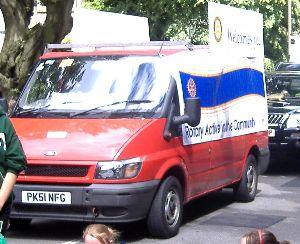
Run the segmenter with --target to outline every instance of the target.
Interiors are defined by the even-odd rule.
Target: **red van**
[[[183,205],[195,198],[225,187],[232,187],[237,200],[248,202],[254,200],[257,190],[258,174],[266,169],[269,157],[267,121],[267,107],[263,69],[245,58],[228,58],[218,54],[214,54],[206,47],[187,48],[181,45],[166,43],[121,47],[96,47],[92,50],[83,51],[70,45],[53,45],[51,50],[43,55],[32,73],[19,98],[11,117],[12,121],[22,143],[28,160],[28,168],[19,176],[14,192],[15,197],[11,217],[19,222],[28,222],[34,217],[49,219],[95,222],[129,222],[146,219],[150,234],[162,238],[168,238],[177,234],[182,220]]]

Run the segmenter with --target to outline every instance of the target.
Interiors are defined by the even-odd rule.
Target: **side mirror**
[[[193,127],[199,124],[200,122],[201,114],[200,99],[198,98],[187,98],[186,102],[185,103],[185,114],[181,116],[175,116],[173,119],[173,124],[178,125],[186,123]]]
[[[8,104],[6,99],[4,98],[0,98],[0,105],[5,113],[9,112],[8,111]]]

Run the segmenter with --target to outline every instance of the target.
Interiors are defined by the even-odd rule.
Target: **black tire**
[[[169,238],[174,236],[178,233],[180,225],[181,225],[183,209],[183,198],[182,187],[177,178],[173,176],[168,176],[162,183],[154,199],[148,216],[147,223],[148,229],[151,235],[155,237],[162,238]]]
[[[247,157],[246,161],[246,165],[245,170],[241,179],[239,183],[237,183],[234,187],[234,192],[236,200],[242,202],[250,202],[254,200],[257,193],[258,173],[257,161],[255,157],[251,154]]]
[[[29,228],[30,224],[32,219],[10,219],[9,224],[10,222],[9,229],[12,230],[17,230]]]

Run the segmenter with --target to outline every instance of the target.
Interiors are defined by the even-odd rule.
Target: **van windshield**
[[[289,101],[289,103],[292,99],[295,103],[297,100],[297,105],[299,105],[300,95],[300,75],[299,77],[295,76],[290,76],[272,75],[274,76],[266,77],[266,81],[268,97],[268,101]]]
[[[77,117],[124,117],[129,116],[148,117],[152,117],[160,112],[169,84],[171,76],[158,57],[143,57],[133,56],[129,57],[113,56],[103,56],[99,57],[83,57],[59,59],[51,59],[43,60],[39,63],[24,90],[15,109],[14,116],[21,117],[35,116],[42,117],[60,116]]]
[[[277,66],[276,71],[300,71],[300,64],[294,63],[281,63]]]

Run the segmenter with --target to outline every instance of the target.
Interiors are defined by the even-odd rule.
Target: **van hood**
[[[149,119],[61,119],[35,119],[13,118],[12,122],[24,149],[27,159],[32,160],[36,159],[41,160],[71,160],[77,161],[82,160],[87,161],[112,160],[120,149],[136,132],[150,121]]]

